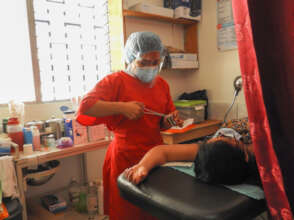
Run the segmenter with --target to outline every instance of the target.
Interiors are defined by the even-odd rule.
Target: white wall
[[[221,52],[217,50],[217,16],[216,12],[217,6],[217,1],[213,0],[202,0],[203,13],[202,20],[199,24],[199,31],[198,35],[199,39],[199,56],[200,66],[199,73],[194,75],[193,79],[196,83],[196,89],[206,88],[208,91],[209,99],[212,105],[210,111],[212,117],[222,117],[223,113],[231,103],[233,98],[233,81],[236,76],[240,75],[240,68],[238,54],[238,49]],[[243,117],[247,114],[243,92],[240,92],[234,108],[235,112],[231,112],[230,116],[235,117]]]

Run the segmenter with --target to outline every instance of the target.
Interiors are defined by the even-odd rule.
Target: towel
[[[237,192],[254,199],[259,200],[263,199],[265,198],[263,189],[259,186],[245,183],[244,184],[232,185],[222,185],[225,187],[229,189]],[[195,177],[194,168],[194,164],[191,166],[186,163],[187,164],[180,165],[182,164],[178,164],[178,166],[174,166],[174,164],[170,164],[173,166],[171,166],[170,167],[179,171]],[[168,164],[165,164],[165,166],[169,166]]]
[[[17,184],[17,180],[14,165],[13,157],[11,156],[2,156],[4,157],[0,157],[0,181],[2,182],[3,196],[6,197],[18,198],[19,196],[19,194]]]

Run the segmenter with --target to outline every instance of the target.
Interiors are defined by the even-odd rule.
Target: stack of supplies
[[[49,211],[53,213],[57,213],[63,211],[67,209],[67,205],[66,201],[59,196],[51,194],[49,195],[43,196],[41,199],[42,205]]]

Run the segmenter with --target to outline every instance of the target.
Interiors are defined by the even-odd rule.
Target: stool
[[[117,181],[121,196],[125,199],[148,212],[161,220],[243,220],[252,219],[267,210],[265,200],[256,200],[218,185],[211,185],[200,182],[193,177],[176,170],[169,167],[159,167],[152,170],[148,177],[141,183],[137,187],[124,178],[123,173],[119,176]]]

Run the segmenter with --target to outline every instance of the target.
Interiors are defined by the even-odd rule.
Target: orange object
[[[192,124],[182,129],[173,129],[171,128],[165,131],[165,132],[172,133],[183,133],[196,127],[196,124]]]
[[[1,206],[3,211],[0,212],[0,220],[3,220],[7,218],[8,216],[9,218],[9,214],[7,210],[7,209],[4,204],[1,204],[0,206]]]

